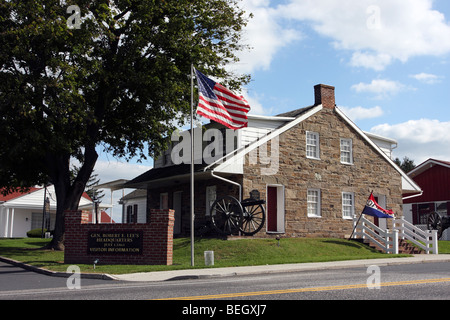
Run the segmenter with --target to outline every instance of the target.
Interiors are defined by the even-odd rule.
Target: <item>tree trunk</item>
[[[65,214],[65,210],[78,210],[78,206],[88,180],[93,171],[98,155],[95,150],[94,146],[85,148],[85,160],[75,180],[71,185],[70,180],[70,155],[60,156],[48,156],[46,160],[49,165],[50,171],[50,176],[55,188],[57,205],[56,214],[55,227],[52,241],[48,244],[46,248],[56,250],[64,250]]]

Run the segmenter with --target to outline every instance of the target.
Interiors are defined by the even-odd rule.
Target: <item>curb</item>
[[[87,273],[81,273],[81,279],[91,279],[123,281],[127,281],[131,282],[136,281],[142,282],[169,281],[200,279],[206,279],[224,277],[252,275],[309,271],[345,269],[350,268],[367,267],[372,265],[385,266],[439,262],[450,262],[450,254],[433,256],[415,255],[409,258],[388,258],[360,260],[337,261],[316,263],[308,263],[256,266],[220,268],[216,269],[179,270],[175,271],[159,271],[144,273],[118,275]],[[29,265],[24,263],[0,256],[0,261],[38,273],[49,276],[69,278],[73,273],[52,271]],[[207,270],[206,272],[200,270]]]
[[[3,262],[9,264],[31,271],[49,276],[58,277],[62,277],[66,278],[70,277],[73,273],[61,272],[53,271],[37,267],[21,262],[11,259],[0,256],[0,262]],[[81,279],[89,279],[110,280],[117,280],[117,278],[108,274],[81,273]]]

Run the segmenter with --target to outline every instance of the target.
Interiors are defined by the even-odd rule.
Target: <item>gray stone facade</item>
[[[292,237],[331,237],[340,238],[350,234],[352,230],[352,221],[343,218],[342,205],[342,192],[354,193],[354,210],[356,215],[361,212],[371,191],[375,194],[384,195],[386,199],[386,207],[393,210],[400,215],[402,211],[402,189],[401,175],[369,144],[331,109],[324,108],[320,112],[280,135],[279,142],[279,169],[277,174],[269,176],[260,175],[259,165],[244,165],[244,194],[256,188],[261,192],[261,198],[266,198],[266,190],[268,185],[278,185],[284,187],[285,225],[285,236]],[[320,160],[306,158],[306,131],[319,132],[320,142]],[[321,217],[307,217],[307,189],[320,190],[320,201]],[[353,164],[342,164],[340,158],[340,138],[352,139]]]

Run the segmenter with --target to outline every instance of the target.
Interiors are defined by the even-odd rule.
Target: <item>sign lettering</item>
[[[88,238],[88,254],[142,254],[143,232],[141,231],[119,231],[101,232],[95,231],[89,233]]]

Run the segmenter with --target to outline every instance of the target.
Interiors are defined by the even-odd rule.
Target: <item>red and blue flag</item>
[[[374,197],[373,194],[371,194],[362,213],[366,215],[367,215],[380,218],[394,218],[394,213],[392,210],[388,210],[384,209],[376,202]]]

